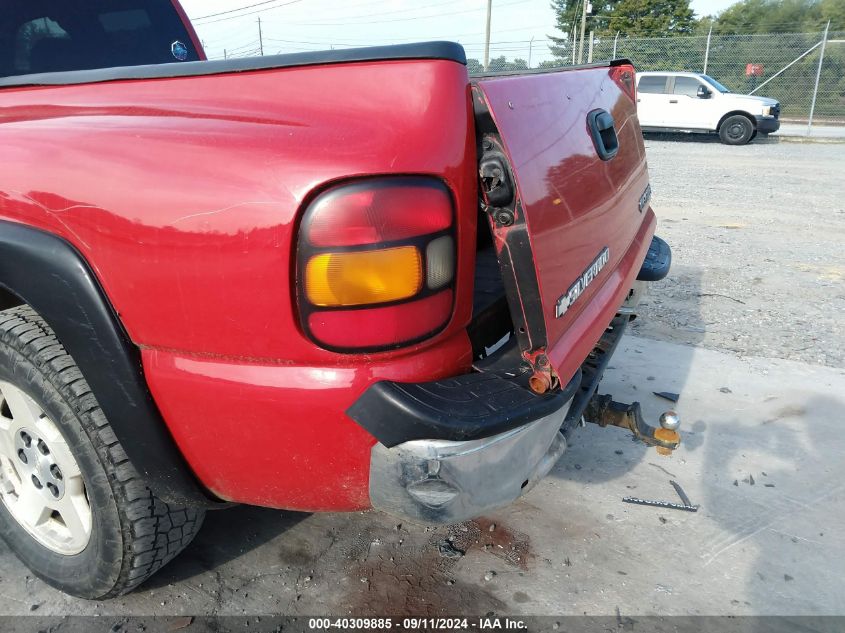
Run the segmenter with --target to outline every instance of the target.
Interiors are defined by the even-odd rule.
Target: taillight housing
[[[455,213],[451,192],[441,180],[425,176],[392,176],[354,180],[335,185],[318,194],[305,209],[300,226],[297,249],[297,294],[302,328],[321,347],[340,352],[369,352],[393,349],[429,338],[446,327],[453,310],[456,257]]]
[[[632,64],[627,63],[610,67],[610,75],[613,80],[632,101],[636,104],[636,83],[635,70]]]

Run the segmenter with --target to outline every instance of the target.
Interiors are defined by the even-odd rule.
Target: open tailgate
[[[625,61],[553,72],[479,78],[473,82],[473,99],[481,148],[480,169],[485,207],[488,212],[516,333],[525,359],[534,365],[535,375],[552,387],[559,382],[567,383],[601,337],[634,282],[654,233],[655,219],[649,205],[650,190],[643,141],[636,115],[633,68]]]

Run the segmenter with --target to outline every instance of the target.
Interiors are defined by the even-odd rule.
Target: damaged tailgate
[[[655,230],[655,217],[649,205],[650,190],[644,147],[637,118],[633,67],[625,61],[552,72],[478,78],[473,84],[473,99],[479,143],[479,164],[483,204],[491,226],[516,334],[524,359],[533,365],[532,390],[542,392],[568,382],[600,338],[634,282]]]

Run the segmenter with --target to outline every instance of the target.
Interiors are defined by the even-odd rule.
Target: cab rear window
[[[0,76],[12,76],[29,74],[165,63],[200,59],[185,27],[170,0],[88,0],[84,2],[69,2],[65,0],[0,0],[3,7],[3,18],[0,22]]]

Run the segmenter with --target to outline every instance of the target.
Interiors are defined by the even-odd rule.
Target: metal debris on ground
[[[689,506],[672,502],[653,500],[646,500],[633,497],[623,497],[623,502],[634,504],[661,507],[692,512],[697,512],[699,508],[699,505]]]
[[[437,543],[438,550],[441,556],[447,558],[460,558],[466,553],[456,547],[455,547],[451,541],[444,539]]]
[[[684,491],[680,485],[675,480],[670,480],[670,483],[675,490],[684,505],[689,506],[693,505],[689,498]]]
[[[673,480],[669,480],[682,502],[680,504],[672,502],[656,500],[648,500],[630,496],[623,497],[622,501],[627,503],[667,508],[693,512],[697,512],[700,506],[692,503],[680,485]]]
[[[676,403],[679,399],[679,394],[671,392],[653,392],[653,394],[657,396]]]

